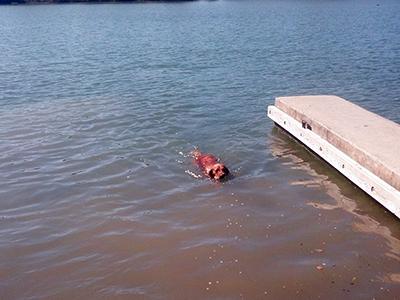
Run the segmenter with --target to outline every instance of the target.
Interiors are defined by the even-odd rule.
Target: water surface
[[[400,293],[400,227],[396,218],[266,119],[265,109],[278,96],[302,94],[335,94],[400,123],[400,4],[387,0],[378,6],[376,1],[218,1],[167,4],[42,5],[38,6],[0,6],[0,299],[81,299],[85,298],[158,299],[216,299],[336,299],[346,297],[353,299],[396,299]],[[221,185],[190,175],[199,173],[188,156],[194,146],[220,156],[233,171],[235,178]]]

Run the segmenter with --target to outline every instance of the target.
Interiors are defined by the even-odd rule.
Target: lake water
[[[400,1],[216,1],[212,2],[74,5],[0,6],[0,299],[318,299],[400,299],[400,225],[396,218],[274,125],[265,115],[266,108],[278,96],[305,94],[335,94],[400,123]],[[199,177],[188,153],[196,146],[219,157],[233,170],[234,178],[222,185]]]

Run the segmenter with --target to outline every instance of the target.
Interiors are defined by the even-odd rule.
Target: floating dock
[[[276,98],[275,106],[269,106],[267,112],[268,117],[313,151],[396,216],[400,219],[400,125],[362,108],[340,97],[328,95],[320,95],[318,96],[305,96],[283,97]]]

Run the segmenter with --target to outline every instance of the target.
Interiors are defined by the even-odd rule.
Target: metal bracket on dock
[[[312,129],[311,125],[306,122],[307,121],[302,121],[302,128],[307,129],[312,131]]]

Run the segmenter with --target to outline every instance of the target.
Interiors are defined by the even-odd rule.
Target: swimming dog
[[[203,154],[198,150],[196,150],[192,152],[195,162],[204,173],[204,174],[212,179],[219,181],[227,177],[230,173],[227,167],[222,163],[220,163],[218,158],[211,154]]]

